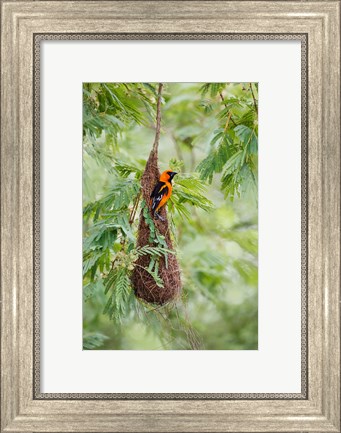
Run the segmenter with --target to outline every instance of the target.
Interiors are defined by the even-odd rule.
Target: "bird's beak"
[[[176,172],[172,172],[173,177],[177,174],[179,173]]]

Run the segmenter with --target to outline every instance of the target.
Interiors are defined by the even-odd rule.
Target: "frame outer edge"
[[[19,174],[19,232],[20,272],[19,279],[20,283],[19,336],[19,360],[21,369],[19,395],[19,410],[21,414],[32,397],[33,376],[27,372],[34,371],[32,344],[28,344],[28,336],[34,335],[34,324],[32,318],[27,315],[26,311],[34,311],[34,282],[32,276],[32,269],[34,269],[34,251],[33,244],[35,240],[34,220],[33,213],[35,209],[34,183],[35,179],[32,168],[34,163],[33,132],[32,116],[34,99],[34,86],[25,83],[33,83],[33,51],[31,47],[31,35],[27,26],[23,25],[23,20],[19,17],[19,24],[18,35],[20,52],[24,51],[25,55],[20,57],[20,61],[18,69],[18,81],[17,85],[20,90],[18,113],[20,126],[18,130],[19,150],[19,159],[18,164]],[[36,299],[38,306],[41,300]],[[39,159],[35,162],[39,166]],[[38,213],[38,223],[40,218]]]
[[[5,429],[17,415],[19,411],[19,374],[20,368],[19,364],[18,321],[19,308],[18,297],[20,265],[19,260],[18,199],[18,139],[17,135],[18,121],[18,107],[15,103],[18,97],[17,74],[19,57],[18,52],[17,28],[18,23],[11,4],[2,5],[1,16],[2,23],[1,46],[2,71],[1,76],[1,221],[1,428]]]
[[[28,79],[21,73],[25,70],[19,64],[18,35],[18,20],[14,12],[18,5],[9,1],[2,7],[2,56],[6,55],[6,62],[2,61],[1,94],[1,143],[1,219],[1,267],[2,308],[1,325],[1,366],[13,366],[1,371],[1,389],[2,431],[34,431],[38,428],[48,431],[72,430],[77,431],[84,427],[89,431],[132,431],[158,431],[162,422],[168,431],[178,431],[179,426],[187,426],[193,431],[207,431],[207,422],[218,431],[226,431],[241,424],[245,431],[281,431],[313,428],[320,431],[339,431],[339,328],[335,329],[335,317],[338,325],[339,293],[336,289],[340,274],[339,245],[340,225],[339,216],[340,194],[335,185],[340,173],[338,139],[339,103],[337,97],[339,93],[338,54],[332,58],[335,48],[339,54],[339,41],[335,44],[335,35],[340,28],[339,20],[330,12],[324,22],[324,65],[323,70],[324,92],[331,97],[330,103],[324,99],[324,105],[329,107],[323,114],[324,126],[323,143],[330,141],[331,151],[324,154],[322,168],[325,181],[323,185],[323,208],[331,210],[330,215],[324,211],[323,244],[324,258],[323,269],[324,281],[323,304],[324,308],[320,323],[325,323],[324,331],[322,383],[322,412],[327,417],[315,415],[305,418],[296,414],[297,421],[281,416],[275,424],[270,411],[269,417],[264,417],[263,413],[241,416],[239,422],[232,415],[214,415],[214,419],[206,415],[185,416],[175,422],[176,414],[168,416],[160,413],[148,421],[150,415],[138,416],[136,412],[131,417],[121,412],[131,424],[129,430],[125,421],[103,415],[103,422],[99,421],[102,413],[91,422],[89,417],[73,415],[71,424],[64,415],[45,411],[59,406],[53,402],[36,402],[42,410],[40,417],[32,414],[32,400],[28,407],[24,404],[30,397],[25,390],[19,407],[20,378],[28,385],[23,375],[22,363],[29,364],[23,355],[28,354],[30,345],[25,341],[24,334],[32,332],[29,327],[21,336],[22,327],[26,325],[25,309],[32,305],[19,291],[26,282],[27,275],[20,275],[21,248],[29,248],[33,239],[20,238],[27,225],[21,219],[32,211],[29,199],[25,199],[26,183],[30,181],[30,173],[25,166],[31,153],[19,153],[19,144],[33,139],[19,129],[19,125],[30,113],[30,102],[23,108],[18,107],[19,95],[30,99],[30,92],[25,92],[20,86],[19,76]],[[64,408],[79,407],[84,402],[77,402],[73,405],[65,401]],[[339,2],[328,2],[328,7],[334,4],[334,11],[339,11]],[[24,172],[19,184],[12,179],[18,179],[23,168]],[[23,2],[33,8],[37,3]],[[28,267],[30,263],[25,259],[23,266]],[[25,351],[19,355],[19,347]],[[231,422],[230,426],[226,424],[228,418]],[[95,419],[97,426],[94,430]],[[338,355],[336,360],[335,349]]]
[[[324,148],[322,164],[322,211],[324,215],[323,220],[323,271],[324,279],[323,283],[324,297],[323,301],[324,327],[324,341],[323,350],[324,354],[323,377],[322,413],[340,430],[340,161],[340,12],[340,2],[335,5],[335,12],[326,14],[324,21],[324,36],[323,43],[324,47],[323,70],[323,142]]]
[[[323,94],[321,89],[322,69],[322,47],[321,42],[323,35],[323,26],[321,19],[314,31],[309,34],[309,86],[308,93],[309,102],[308,127],[309,135],[308,164],[309,168],[308,181],[309,198],[308,203],[308,322],[308,342],[308,367],[309,399],[314,402],[319,411],[321,407],[322,366],[321,347],[323,339],[320,331],[323,321],[321,308],[322,302],[322,289],[323,283],[321,269],[321,264],[323,259],[321,247],[322,241],[322,228],[323,224],[322,203],[322,131],[317,125],[322,125],[322,112],[321,107]]]

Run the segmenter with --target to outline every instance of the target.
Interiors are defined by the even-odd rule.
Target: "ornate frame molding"
[[[142,400],[159,399],[163,400],[208,399],[213,400],[236,399],[250,400],[285,399],[307,399],[307,366],[308,362],[307,355],[307,261],[308,257],[307,250],[307,212],[308,192],[307,188],[308,170],[308,147],[307,100],[308,86],[307,47],[308,38],[307,34],[225,34],[182,34],[178,33],[158,34],[152,33],[142,34],[59,34],[34,34],[34,126],[33,130],[34,138],[34,261],[34,369],[34,399],[77,399]],[[301,129],[301,208],[301,278],[302,282],[301,287],[301,393],[292,394],[288,393],[264,394],[257,393],[247,394],[240,393],[210,394],[192,393],[180,394],[154,393],[138,394],[120,393],[100,394],[92,393],[72,394],[62,393],[56,394],[40,392],[40,243],[40,42],[47,40],[201,40],[295,40],[301,42],[301,114],[302,118]]]
[[[339,133],[340,129],[339,19],[340,3],[336,0],[292,2],[280,1],[186,1],[180,2],[126,1],[42,1],[9,1],[2,1],[1,154],[1,369],[1,431],[99,431],[340,431],[340,295],[339,291],[340,275],[340,163]],[[39,153],[38,149],[39,123],[37,105],[39,78],[36,50],[40,40],[47,38],[64,39],[79,38],[99,39],[112,38],[111,29],[116,31],[115,38],[131,39],[163,38],[176,39],[229,37],[235,39],[276,38],[301,40],[306,67],[302,76],[302,86],[307,89],[302,105],[302,142],[308,144],[302,147],[302,234],[303,277],[302,282],[302,318],[310,318],[303,323],[302,367],[304,371],[301,394],[256,394],[190,395],[148,395],[121,395],[114,398],[112,394],[39,394],[39,343],[38,337],[39,311],[37,306],[39,258],[36,253],[39,249],[39,170]]]

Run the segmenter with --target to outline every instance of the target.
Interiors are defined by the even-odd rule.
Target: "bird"
[[[162,173],[159,180],[156,184],[151,194],[150,199],[150,204],[153,218],[155,216],[162,221],[165,219],[161,217],[158,212],[164,206],[171,196],[172,192],[172,178],[178,173],[168,169]]]

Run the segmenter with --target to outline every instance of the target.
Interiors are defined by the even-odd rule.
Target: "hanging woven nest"
[[[179,298],[181,291],[181,280],[179,264],[175,255],[170,253],[167,256],[167,264],[164,255],[159,258],[158,276],[162,282],[162,286],[158,285],[154,278],[146,269],[150,265],[151,257],[148,255],[140,256],[135,263],[131,279],[136,296],[146,302],[159,305],[163,305]],[[158,147],[160,132],[160,104],[162,85],[159,85],[159,95],[157,107],[157,120],[155,141],[144,171],[141,180],[141,188],[144,201],[148,207],[150,213],[150,197],[153,189],[160,177],[160,173],[158,167]],[[159,213],[162,219],[154,218],[154,224],[159,234],[163,236],[169,250],[173,251],[173,247],[171,239],[166,207],[164,206]],[[140,215],[137,240],[137,247],[153,246],[150,241],[150,228],[146,221],[142,210]]]
[[[181,282],[179,266],[175,254],[167,254],[167,265],[164,257],[160,256],[158,275],[162,281],[163,287],[159,286],[151,274],[146,270],[150,263],[151,257],[147,255],[140,256],[136,262],[132,275],[132,283],[137,297],[149,303],[161,305],[174,300],[180,296],[181,290]],[[145,203],[149,203],[151,193],[154,186],[160,177],[160,173],[157,166],[157,153],[152,151],[149,158],[143,175],[141,181],[142,192]],[[166,242],[169,250],[173,250],[166,208],[162,207],[160,214],[164,221],[158,219],[154,219],[154,223],[159,233],[164,236]],[[150,242],[150,229],[141,211],[138,230],[137,247],[143,247],[148,245],[153,246]]]

